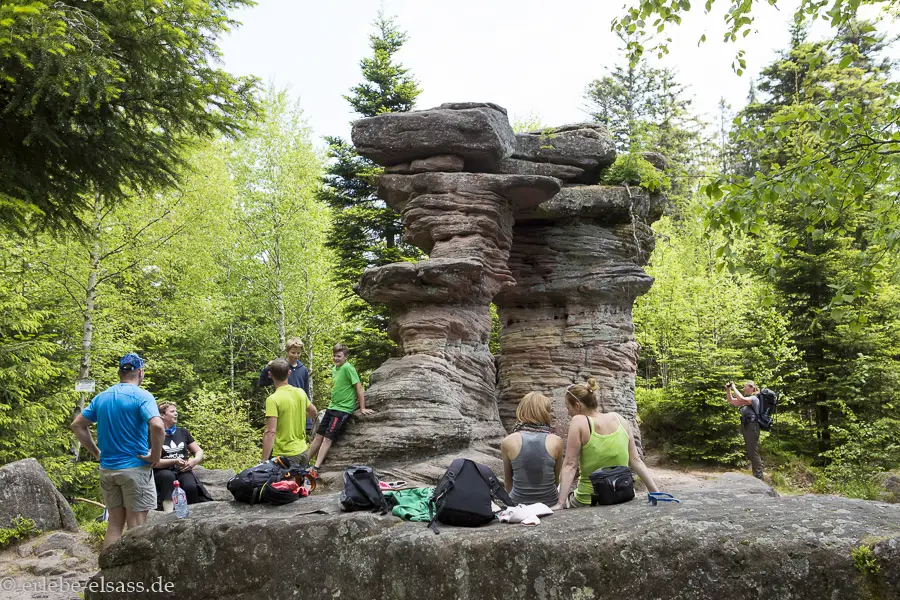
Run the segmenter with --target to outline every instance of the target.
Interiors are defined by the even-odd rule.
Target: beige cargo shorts
[[[142,467],[135,467],[115,470],[99,469],[99,477],[103,500],[108,510],[123,507],[132,512],[142,512],[155,509],[157,505],[156,490],[151,466]]]

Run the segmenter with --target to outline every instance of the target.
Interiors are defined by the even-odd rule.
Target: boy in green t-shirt
[[[317,412],[315,407],[309,400],[304,390],[287,384],[291,365],[284,359],[275,359],[269,366],[269,372],[276,391],[266,399],[266,425],[263,441],[262,460],[266,461],[272,456],[285,456],[292,464],[305,466],[308,461],[306,434],[305,429],[307,417],[315,418]]]
[[[358,403],[360,414],[371,414],[375,411],[365,408],[365,400],[362,385],[355,369],[347,360],[349,355],[349,350],[344,344],[338,344],[333,347],[332,390],[332,398],[326,410],[318,428],[310,449],[310,456],[316,456],[315,469],[321,467],[333,442],[338,438],[346,422],[356,409]]]

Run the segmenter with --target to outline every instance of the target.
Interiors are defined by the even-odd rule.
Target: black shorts
[[[316,433],[324,437],[333,441],[339,437],[343,429],[345,424],[351,416],[351,413],[332,409],[326,409],[324,416],[322,418]]]

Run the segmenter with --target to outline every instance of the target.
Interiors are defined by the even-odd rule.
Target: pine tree
[[[651,151],[663,153],[668,162],[668,174],[673,186],[669,194],[673,205],[682,206],[698,180],[696,176],[706,158],[707,144],[703,134],[703,124],[691,111],[691,100],[684,85],[680,84],[674,71],[650,66],[644,59],[630,65],[623,54],[621,64],[614,67],[605,76],[590,83],[584,96],[593,109],[591,113],[594,120],[607,126],[620,153]]]
[[[195,139],[239,133],[246,116],[255,110],[255,78],[235,77],[214,66],[220,57],[217,38],[237,24],[227,16],[229,10],[253,3],[247,0],[198,0],[190,3],[125,0],[114,2],[2,2],[0,13],[0,145],[0,218],[22,232],[36,223],[87,230],[90,223],[82,218],[97,194],[114,202],[128,201],[133,190],[166,187],[176,183],[184,165],[184,153]]]
[[[333,223],[327,239],[327,246],[334,250],[337,258],[335,277],[342,294],[348,300],[345,312],[348,328],[344,342],[350,347],[356,368],[361,372],[375,369],[395,351],[397,345],[387,336],[390,316],[386,306],[371,306],[354,293],[353,288],[366,268],[423,257],[418,249],[402,241],[403,227],[398,215],[376,196],[376,180],[381,171],[380,167],[358,155],[352,145],[339,137],[327,137],[331,162],[324,179],[325,185],[320,196],[334,211]],[[373,55],[360,61],[364,81],[351,89],[351,93],[345,97],[359,116],[368,117],[387,112],[405,112],[413,108],[416,98],[421,92],[416,81],[394,57],[407,40],[407,35],[399,29],[393,19],[380,13],[375,23],[376,33],[369,37]]]

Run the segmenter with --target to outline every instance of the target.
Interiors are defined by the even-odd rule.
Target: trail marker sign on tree
[[[78,392],[90,393],[95,391],[95,380],[91,379],[78,379],[75,383],[75,391]]]

